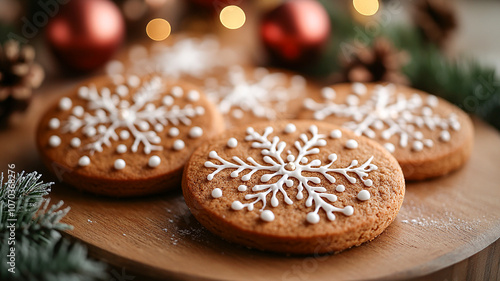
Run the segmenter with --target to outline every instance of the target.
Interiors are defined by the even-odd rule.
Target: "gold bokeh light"
[[[220,20],[223,26],[224,26],[229,29],[237,29],[243,26],[246,20],[246,16],[243,10],[239,7],[234,5],[229,5],[231,6],[225,6],[220,13]]]
[[[377,0],[353,0],[353,5],[356,11],[362,15],[367,16],[371,16],[375,14],[379,9],[379,1]]]
[[[146,28],[146,32],[147,34],[152,40],[159,41],[165,40],[170,34],[171,32],[171,27],[168,21],[160,18],[157,18],[152,20],[147,24]]]

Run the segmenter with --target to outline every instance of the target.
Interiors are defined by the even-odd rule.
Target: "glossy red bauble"
[[[125,22],[117,6],[112,2],[108,0],[70,0],[67,4],[61,5],[59,11],[49,22],[46,31],[46,38],[48,43],[56,57],[62,65],[74,70],[83,71],[91,71],[105,64],[118,48],[124,39],[125,31]]]

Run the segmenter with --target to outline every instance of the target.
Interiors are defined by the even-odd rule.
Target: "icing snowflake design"
[[[247,129],[246,141],[252,141],[252,148],[260,149],[263,163],[259,163],[253,157],[248,157],[246,161],[235,156],[230,160],[224,159],[218,155],[216,151],[210,151],[209,156],[213,160],[205,162],[205,167],[217,169],[206,177],[210,181],[220,172],[227,169],[235,170],[229,175],[233,178],[241,178],[242,184],[237,189],[242,192],[246,191],[248,187],[242,183],[249,181],[255,173],[261,171],[266,173],[260,177],[261,184],[256,185],[251,188],[252,193],[245,195],[244,199],[250,202],[244,203],[237,201],[232,202],[231,208],[236,211],[246,208],[251,212],[257,203],[261,203],[261,219],[265,221],[274,221],[274,213],[270,210],[266,210],[269,194],[271,207],[276,207],[280,204],[277,196],[279,192],[284,197],[284,203],[291,205],[294,201],[288,196],[287,189],[296,188],[297,192],[296,199],[300,200],[304,199],[304,189],[308,195],[305,204],[308,208],[314,206],[314,210],[306,215],[306,220],[310,223],[314,224],[320,221],[319,211],[323,210],[331,221],[335,220],[334,212],[338,212],[348,216],[352,215],[354,211],[353,206],[346,206],[342,208],[334,207],[332,203],[337,201],[337,196],[327,192],[326,188],[322,186],[322,181],[319,176],[323,176],[331,185],[337,181],[334,175],[343,176],[352,184],[357,182],[356,175],[366,187],[372,186],[373,181],[367,178],[370,172],[377,170],[377,166],[372,164],[373,156],[360,165],[357,160],[353,160],[348,167],[334,167],[338,156],[331,153],[328,157],[329,162],[323,165],[322,161],[318,159],[310,160],[307,158],[320,153],[320,147],[327,146],[326,135],[318,133],[318,127],[313,125],[309,129],[311,137],[306,134],[300,134],[300,140],[295,141],[294,146],[298,151],[297,155],[292,155],[289,149],[285,157],[283,155],[288,145],[277,136],[270,138],[273,128],[268,126],[261,135],[251,127]],[[369,194],[368,190],[362,190],[358,195],[359,200],[369,200]],[[212,193],[213,198],[222,197],[222,190],[215,188]],[[228,141],[228,147],[237,147],[237,140],[233,138]],[[305,176],[302,172],[315,173],[317,176]],[[339,184],[336,190],[342,192],[345,187]],[[294,179],[298,180],[298,185],[294,187]],[[245,175],[239,176],[244,171],[248,171]],[[268,183],[275,178],[275,183]]]
[[[364,104],[360,104],[358,96],[368,94],[366,86],[360,83],[354,83],[352,89],[354,94],[348,96],[345,104],[338,104],[334,102],[336,92],[331,88],[324,88],[322,92],[324,103],[319,103],[311,99],[305,101],[305,108],[314,111],[314,119],[323,120],[329,116],[346,117],[352,119],[342,125],[358,135],[364,135],[372,139],[376,137],[378,132],[383,140],[387,140],[396,135],[400,147],[407,147],[410,143],[413,151],[421,151],[426,147],[433,147],[433,140],[425,137],[421,130],[424,126],[433,131],[440,129],[439,140],[447,143],[450,139],[449,129],[457,131],[461,126],[455,114],[450,114],[447,118],[443,118],[432,110],[438,106],[438,99],[430,94],[425,101],[417,93],[408,98],[402,94],[396,94],[396,87],[391,84],[386,86],[377,85],[369,98]],[[395,145],[389,142],[383,144],[390,153],[395,151]]]
[[[142,73],[156,74],[171,78],[178,78],[183,75],[199,78],[215,67],[226,65],[230,59],[226,52],[221,49],[217,40],[208,36],[200,39],[196,38],[186,38],[176,41],[172,46],[158,45],[153,45],[149,52],[145,47],[137,46],[130,51],[129,55],[131,64],[127,71],[129,74]],[[107,74],[113,77],[119,77],[124,74],[126,74],[122,63],[118,61],[113,61],[107,64]]]
[[[194,117],[204,114],[203,106],[193,107],[190,103],[182,108],[175,104],[175,98],[183,96],[183,89],[176,86],[172,87],[170,95],[165,95],[166,86],[159,77],[154,77],[148,81],[141,82],[139,78],[134,77],[138,80],[132,79],[130,87],[137,87],[130,101],[130,88],[125,85],[117,85],[115,93],[106,87],[99,90],[95,87],[81,87],[78,92],[78,97],[86,102],[85,107],[78,105],[73,107],[71,99],[65,98],[60,100],[59,109],[64,111],[71,110],[71,114],[66,121],[61,122],[55,118],[49,121],[49,129],[57,129],[60,124],[62,133],[74,133],[80,130],[91,141],[81,148],[92,155],[96,152],[102,152],[105,146],[110,147],[112,143],[133,138],[133,143],[128,147],[124,144],[117,145],[117,153],[121,154],[130,151],[136,153],[141,147],[144,154],[149,154],[154,151],[162,151],[160,132],[167,126],[171,127],[167,135],[174,137],[179,135],[178,126],[190,126]],[[202,132],[201,128],[195,126],[190,129],[189,136],[195,138],[201,136]],[[54,134],[49,141],[49,146],[56,147],[60,144],[60,138]],[[153,156],[149,160],[148,165],[153,168],[159,165],[160,157]],[[82,156],[78,162],[79,166],[86,166],[90,164],[90,156]],[[114,164],[115,168],[119,170],[124,168],[126,164],[123,159],[117,159]],[[70,145],[74,148],[79,148],[82,142],[79,138],[72,138]],[[184,142],[179,139],[174,142],[173,149],[180,150],[184,148]],[[161,100],[162,104],[158,106],[153,103]],[[190,91],[188,98],[194,96]]]
[[[287,108],[287,103],[292,99],[297,97],[305,88],[305,80],[302,76],[296,75],[289,78],[283,73],[270,73],[266,68],[257,68],[248,78],[243,68],[239,67],[232,67],[227,73],[227,77],[226,81],[220,83],[214,78],[207,79],[205,88],[207,95],[218,107],[220,112],[225,115],[232,113],[232,117],[239,119],[243,117],[244,112],[250,112],[257,117],[272,120],[277,119],[277,114],[286,112]],[[285,87],[288,81],[290,79],[290,87]]]

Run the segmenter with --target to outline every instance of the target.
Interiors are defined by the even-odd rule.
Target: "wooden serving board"
[[[5,171],[8,163],[16,163],[16,171],[43,171],[45,181],[56,181],[51,197],[53,201],[64,200],[72,209],[63,221],[74,226],[74,230],[68,231],[68,235],[87,244],[92,254],[97,258],[105,260],[118,267],[126,267],[128,272],[139,272],[159,279],[260,280],[404,279],[425,275],[461,261],[480,251],[500,238],[500,135],[492,128],[475,119],[475,144],[472,158],[464,168],[448,176],[433,180],[407,183],[407,190],[404,204],[396,220],[381,236],[370,242],[335,255],[307,256],[286,256],[256,251],[225,242],[207,231],[197,222],[186,207],[180,191],[146,198],[120,200],[98,197],[76,191],[60,182],[43,167],[34,146],[34,131],[36,123],[48,103],[57,96],[49,95],[38,99],[23,121],[12,129],[0,133],[1,166]],[[50,92],[50,86],[44,90]]]

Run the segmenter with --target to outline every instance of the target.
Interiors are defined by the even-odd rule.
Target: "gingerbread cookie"
[[[306,79],[302,76],[274,69],[233,66],[227,72],[221,73],[217,76],[205,79],[205,91],[210,100],[216,104],[226,120],[226,124],[228,128],[238,126],[260,121],[295,118],[300,106],[302,98],[309,91],[318,91],[311,85],[307,85]]]
[[[302,254],[320,253],[343,250],[373,239],[385,230],[395,218],[402,204],[405,191],[405,183],[401,169],[393,156],[377,143],[331,124],[313,121],[297,120],[254,124],[250,127],[235,128],[201,146],[194,152],[185,168],[182,185],[186,203],[197,220],[211,231],[227,240],[262,250]]]
[[[355,83],[351,84],[340,84],[325,88],[320,92],[314,93],[304,102],[305,108],[299,118],[320,120],[339,125],[351,130],[357,135],[362,135],[377,141],[396,157],[402,168],[406,179],[415,180],[430,178],[444,175],[461,167],[469,158],[473,144],[473,126],[471,120],[463,111],[440,98],[412,88],[390,84],[370,84]]]
[[[177,187],[180,182],[183,167],[192,151],[209,138],[223,131],[223,122],[221,116],[200,90],[189,84],[176,81],[166,81],[155,75],[143,77],[132,76],[123,84],[116,84],[108,77],[95,78],[74,90],[51,107],[39,123],[37,134],[37,145],[46,166],[65,181],[76,187],[93,193],[114,196],[130,196],[150,194]]]

